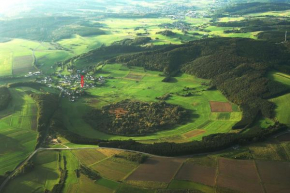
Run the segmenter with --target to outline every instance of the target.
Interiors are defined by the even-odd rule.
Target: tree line
[[[165,142],[161,143],[145,144],[137,142],[133,140],[121,141],[123,140],[115,140],[100,142],[99,145],[101,147],[108,147],[139,151],[152,154],[166,156],[178,156],[194,154],[201,153],[212,152],[224,149],[232,146],[237,144],[244,145],[252,142],[263,141],[268,137],[276,133],[286,130],[288,126],[278,123],[274,125],[262,130],[255,134],[228,133],[224,133],[214,134],[203,137],[201,141],[193,141],[185,143],[177,143]]]

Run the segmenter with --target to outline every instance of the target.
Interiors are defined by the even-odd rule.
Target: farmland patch
[[[254,161],[240,160],[232,160],[223,158],[219,158],[219,175],[217,181],[217,185],[219,186],[228,188],[242,192],[257,192],[255,193],[263,192],[263,189],[259,182],[259,178],[255,165]]]
[[[148,160],[144,163],[139,166],[127,179],[127,180],[138,181],[152,181],[168,183],[172,180],[177,171],[180,167],[184,160],[185,159],[177,158],[169,158],[151,157],[153,158],[148,158]]]
[[[211,112],[230,112],[234,111],[232,110],[232,106],[231,103],[227,102],[222,102],[210,101]]]
[[[180,170],[178,172],[175,178],[175,179],[180,180],[186,180],[201,183],[206,185],[213,186],[215,185],[216,171],[216,169],[211,167],[204,166],[191,163],[184,163]]]
[[[197,130],[190,131],[182,135],[185,136],[187,138],[189,138],[197,136],[202,134],[206,132],[205,130],[201,129],[195,129]]]
[[[28,55],[24,56],[19,56],[14,58],[13,63],[13,75],[23,74],[34,71],[36,70],[32,63],[33,63],[33,57],[31,55]]]
[[[125,77],[128,79],[130,79],[138,81],[142,80],[142,79],[144,76],[144,74],[141,74],[133,72],[129,72],[129,74]]]

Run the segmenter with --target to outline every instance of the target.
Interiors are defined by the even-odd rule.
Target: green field
[[[280,122],[285,124],[290,125],[290,112],[289,114],[290,105],[289,100],[290,102],[290,94],[285,94],[287,95],[284,95],[270,100],[273,102],[277,105],[277,107],[275,111],[276,113],[276,119]]]
[[[1,141],[0,160],[0,174],[4,174],[5,172],[13,170],[20,162],[24,160],[27,155],[32,152],[35,146],[37,133],[36,130],[36,120],[37,108],[35,103],[30,96],[26,94],[20,89],[10,89],[13,99],[9,106],[6,110],[0,112],[0,137]]]
[[[269,75],[269,77],[273,80],[281,83],[285,85],[290,86],[290,75],[284,73],[278,72],[270,72]]]
[[[165,83],[160,81],[164,78],[159,76],[160,72],[152,71],[145,71],[141,68],[137,67],[130,69],[119,64],[109,65],[105,66],[96,76],[112,76],[116,78],[108,79],[104,86],[92,88],[87,90],[94,98],[83,98],[74,103],[70,102],[66,99],[62,99],[62,105],[65,125],[70,130],[81,135],[88,137],[93,137],[103,139],[132,139],[151,142],[158,141],[173,141],[178,142],[196,140],[200,140],[203,136],[219,132],[224,133],[229,132],[234,124],[241,119],[241,112],[237,112],[227,113],[227,118],[217,117],[218,113],[212,113],[209,105],[209,101],[214,101],[227,102],[227,99],[218,91],[206,91],[206,86],[200,85],[209,81],[184,74],[176,78],[176,82],[172,83]],[[187,109],[191,110],[194,115],[190,123],[173,128],[171,130],[161,131],[151,135],[138,137],[130,137],[109,135],[93,129],[81,118],[92,108],[100,108],[105,105],[112,103],[121,101],[125,99],[137,100],[147,102],[158,102],[155,98],[169,93],[173,93],[171,98],[166,102],[173,104],[179,105]],[[182,92],[183,87],[195,88],[196,94],[189,97],[180,96],[176,93]],[[196,129],[204,129],[206,132],[198,136],[186,137],[182,135]],[[125,77],[130,73],[142,75],[143,78],[137,81]],[[212,120],[209,124],[205,124],[208,120]]]
[[[40,152],[35,155],[32,160],[35,166],[34,167],[32,171],[17,177],[12,181],[11,181],[7,187],[6,187],[4,192],[10,193],[25,192],[42,192],[46,189],[50,191],[57,182],[58,184],[59,173],[58,169],[59,163],[57,157],[58,159],[58,152],[54,151],[46,151],[44,152]]]

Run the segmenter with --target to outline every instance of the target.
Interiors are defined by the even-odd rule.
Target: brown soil
[[[205,130],[199,129],[195,129],[197,130],[190,131],[184,134],[183,135],[188,138],[194,137],[202,134],[206,132]]]
[[[124,115],[127,114],[128,111],[124,110],[126,109],[121,108],[117,108],[109,111],[111,114],[115,114],[116,118],[120,118]]]
[[[138,74],[130,72],[126,77],[128,79],[132,79],[138,81],[142,79],[144,75],[142,74]]]
[[[159,158],[153,157],[155,158],[148,158],[148,159],[145,163],[140,165],[127,179],[127,180],[138,181],[152,181],[169,183],[172,179],[181,165],[185,159],[177,158]]]
[[[228,102],[220,102],[210,101],[211,112],[230,112],[234,111],[232,109],[232,105]]]
[[[203,166],[191,163],[185,163],[179,171],[176,176],[175,179],[182,180],[186,180],[201,183],[206,185],[213,186],[215,185],[216,169],[212,167]]]
[[[222,158],[220,158],[219,161],[219,174],[217,182],[218,187],[219,186],[228,188],[242,192],[254,192],[256,193],[263,192],[263,189],[259,182],[261,182],[260,181],[255,165],[254,161],[244,160],[234,160]]]

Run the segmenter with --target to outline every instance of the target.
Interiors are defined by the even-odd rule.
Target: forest
[[[95,109],[88,113],[85,117],[86,121],[94,128],[103,132],[111,134],[131,136],[136,135],[144,135],[149,133],[153,133],[162,130],[172,128],[172,127],[189,121],[190,116],[191,112],[181,107],[163,102],[155,102],[149,103],[132,101],[128,100],[125,100],[120,102],[104,106],[101,110]]]
[[[277,69],[286,68],[290,63],[290,57],[285,46],[264,41],[258,41],[250,39],[232,38],[213,38],[191,42],[183,45],[168,46],[155,51],[151,51],[129,55],[129,54],[116,57],[107,62],[117,62],[125,64],[129,66],[141,66],[147,69],[162,71],[165,76],[170,77],[177,76],[179,72],[184,72],[201,78],[210,79],[211,83],[210,89],[216,88],[222,92],[230,101],[240,106],[243,112],[243,119],[233,127],[236,128],[243,128],[250,125],[260,113],[263,117],[273,118],[275,105],[267,100],[268,99],[289,92],[289,87],[271,80],[267,76],[267,72]]]
[[[48,132],[49,124],[50,120],[57,109],[59,104],[58,97],[57,95],[51,94],[38,94],[33,93],[31,96],[36,102],[38,108],[37,115],[37,124],[38,136],[37,141],[36,148],[40,147],[46,137],[46,136]]]

